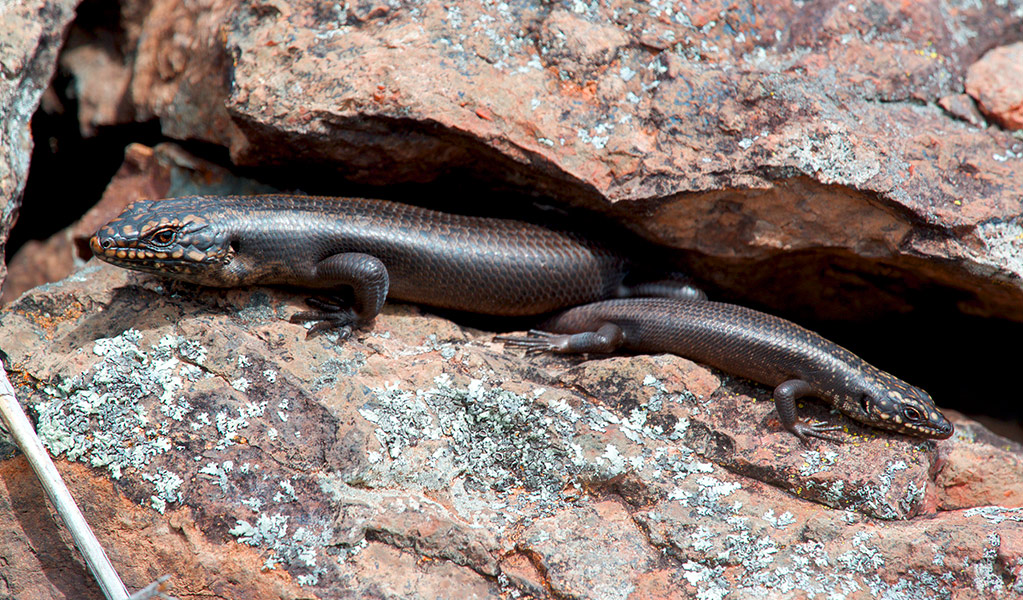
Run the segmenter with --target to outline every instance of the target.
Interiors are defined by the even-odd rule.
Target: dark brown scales
[[[266,195],[238,197],[198,196],[134,203],[92,238],[92,248],[99,258],[123,267],[161,274],[205,285],[224,287],[273,284],[325,290],[332,295],[351,288],[355,302],[335,315],[339,327],[363,325],[378,313],[385,296],[449,309],[503,316],[539,315],[566,307],[629,293],[622,284],[630,266],[624,258],[603,245],[573,233],[554,230],[525,222],[448,214],[393,202],[352,198]],[[680,282],[667,282],[662,293],[692,296],[694,289]],[[322,312],[299,315],[313,319],[331,319]]]
[[[555,316],[528,337],[503,336],[498,339],[531,352],[611,352],[618,348],[639,352],[670,352],[776,388],[774,396],[782,424],[805,442],[807,436],[835,439],[822,434],[832,427],[802,424],[796,418],[795,399],[805,395],[820,397],[862,423],[923,437],[946,438],[952,434],[952,425],[944,418],[924,391],[870,365],[851,352],[813,332],[778,317],[733,304],[660,298],[634,298],[603,301],[572,308]]]

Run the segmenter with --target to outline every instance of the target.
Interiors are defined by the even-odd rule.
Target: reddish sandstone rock
[[[139,118],[155,115],[170,136],[227,144],[237,164],[325,167],[359,182],[427,181],[451,173],[479,176],[553,199],[604,211],[652,241],[695,253],[688,267],[727,296],[823,318],[860,318],[906,310],[904,297],[945,295],[972,313],[1023,320],[1023,264],[1020,257],[1018,183],[1023,161],[1023,144],[1003,131],[979,129],[936,108],[936,103],[969,120],[969,108],[953,101],[963,93],[968,67],[1019,27],[1020,15],[997,2],[950,7],[941,2],[765,3],[699,2],[664,6],[620,0],[603,5],[453,2],[404,5],[361,3],[326,11],[316,2],[256,5],[220,0],[188,6],[166,0],[150,5],[125,4],[122,20],[124,64],[132,66],[131,94],[119,98]],[[84,79],[91,72],[67,62]]]
[[[1014,130],[1023,129],[1023,41],[993,49],[982,58],[972,65],[967,73],[966,90],[979,104],[982,111],[990,118],[1004,128]]]
[[[12,381],[122,575],[132,588],[170,572],[178,595],[216,595],[240,598],[426,597],[536,597],[623,598],[737,595],[824,594],[840,588],[848,599],[869,598],[912,587],[929,596],[970,594],[979,584],[989,597],[1011,597],[1023,558],[1018,482],[1023,453],[965,420],[957,420],[958,435],[937,443],[866,429],[809,401],[802,414],[847,425],[847,443],[802,445],[778,425],[768,390],[671,356],[536,358],[507,354],[486,335],[400,305],[388,305],[372,326],[340,344],[332,335],[309,337],[286,317],[301,306],[301,296],[267,288],[233,291],[201,289],[93,262],[71,279],[30,291],[0,313],[0,346],[7,354]],[[0,493],[10,558],[4,573],[16,597],[63,598],[45,582],[63,581],[91,599],[82,569],[46,557],[73,554],[69,541],[56,534],[43,537],[27,522],[46,523],[43,503],[8,485]],[[25,472],[20,457],[0,462],[0,472]],[[977,573],[1006,574],[978,582]]]
[[[962,419],[950,440],[932,443],[863,428],[809,400],[800,414],[846,424],[849,444],[803,447],[778,426],[769,390],[675,357],[528,358],[507,354],[485,334],[393,304],[370,327],[342,344],[287,322],[302,296],[279,290],[210,291],[92,263],[73,277],[26,294],[0,314],[0,343],[18,391],[125,579],[133,588],[171,572],[179,597],[534,597],[825,596],[839,590],[848,598],[894,596],[910,588],[924,595],[986,598],[1019,595],[1022,558],[1018,449]],[[934,103],[963,94],[967,68],[1018,29],[1021,20],[1010,5],[936,2],[750,3],[416,3],[185,3],[165,0],[122,7],[119,46],[85,35],[65,59],[86,102],[82,130],[131,118],[157,117],[167,135],[224,145],[238,164],[290,168],[316,164],[363,182],[426,181],[448,173],[479,175],[539,195],[604,211],[653,241],[697,253],[690,268],[732,295],[842,319],[908,309],[940,289],[976,313],[1023,319],[1019,178],[1023,145],[1004,131],[954,119]],[[4,577],[14,597],[99,597],[36,496],[10,482],[24,480],[24,464],[17,457],[3,462]],[[171,150],[134,147],[104,206],[74,233],[79,242],[115,206],[139,196],[257,188]],[[19,29],[49,41],[49,63],[65,15],[42,36],[32,13]],[[25,114],[3,126],[24,140]],[[0,44],[5,72],[21,58]],[[99,89],[98,73],[116,74],[116,86]]]
[[[74,15],[77,0],[27,0],[23,2],[5,3],[0,9],[0,119],[0,250],[5,246],[9,231],[17,214],[28,171],[33,144],[30,128],[30,120],[54,72],[61,40]],[[6,260],[0,266],[0,283],[6,277]]]

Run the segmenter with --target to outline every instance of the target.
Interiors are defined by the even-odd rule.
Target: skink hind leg
[[[309,330],[309,334],[329,330],[338,329],[342,340],[349,337],[352,329],[369,323],[380,311],[387,295],[389,284],[389,278],[385,265],[376,257],[360,253],[343,253],[327,257],[316,264],[311,279],[326,283],[335,289],[347,286],[351,288],[352,301],[348,302],[337,295],[328,300],[309,298],[306,303],[316,310],[300,312],[291,317],[291,322],[319,321]]]
[[[612,323],[606,323],[596,331],[583,332],[570,334],[559,334],[536,330],[531,330],[528,336],[496,336],[495,341],[503,342],[507,347],[524,349],[527,354],[538,354],[547,352],[560,353],[612,353],[625,342],[625,336],[621,328]]]
[[[780,421],[785,429],[800,439],[804,445],[809,445],[811,437],[839,443],[844,442],[839,438],[825,434],[827,432],[841,430],[840,426],[823,423],[806,423],[799,420],[796,408],[796,400],[801,397],[811,395],[814,391],[808,382],[802,380],[794,379],[783,382],[774,389],[774,398]]]

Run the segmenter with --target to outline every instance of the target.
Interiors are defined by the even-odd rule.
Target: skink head
[[[945,439],[951,436],[954,430],[953,426],[935,406],[929,394],[920,388],[913,386],[890,374],[879,370],[873,370],[865,377],[864,384],[857,397],[848,398],[839,409],[853,418],[869,425],[914,436],[939,439]]]
[[[122,214],[100,229],[89,241],[95,255],[100,259],[121,267],[164,275],[199,283],[210,283],[211,273],[231,260],[233,253],[229,238],[216,224],[209,221],[188,197],[158,201],[138,201],[127,207]]]

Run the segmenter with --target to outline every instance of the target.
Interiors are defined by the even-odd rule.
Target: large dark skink
[[[825,433],[839,428],[801,422],[797,417],[795,399],[812,395],[828,401],[846,415],[868,425],[922,437],[945,439],[953,434],[953,426],[935,406],[928,393],[870,365],[851,352],[813,332],[781,318],[736,305],[704,301],[690,301],[659,298],[636,298],[604,301],[576,307],[556,315],[527,337],[499,336],[498,340],[531,353],[608,353],[620,349],[642,352],[670,352],[773,387],[775,404],[783,427],[807,444],[809,436],[838,441]]]
[[[386,297],[450,309],[501,316],[536,315],[595,300],[633,295],[665,295],[675,297],[699,297],[701,292],[681,281],[651,281],[630,288],[624,284],[631,267],[623,256],[598,243],[578,235],[519,221],[454,215],[382,200],[289,195],[242,196],[195,196],[134,203],[90,239],[97,257],[119,266],[218,287],[275,284],[323,290],[335,294],[350,286],[353,302],[310,302],[320,310],[295,314],[291,320],[320,321],[313,330],[366,325],[379,312]]]

